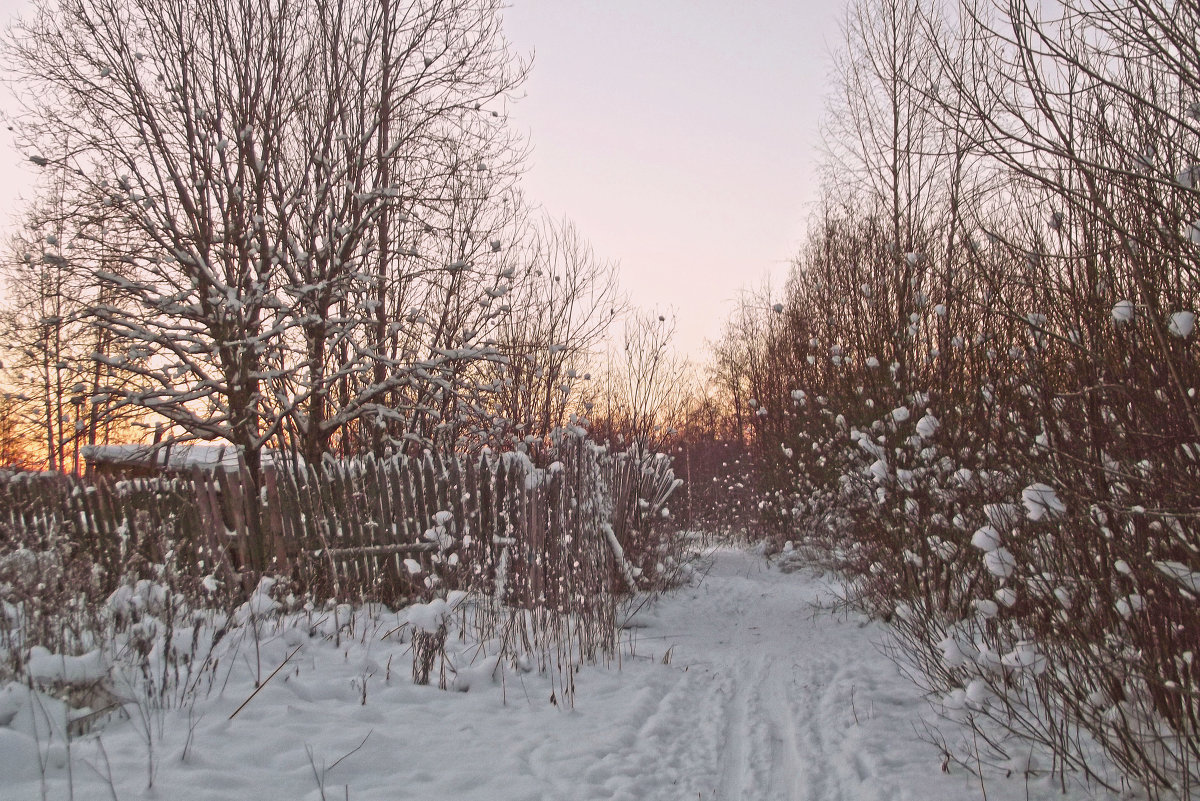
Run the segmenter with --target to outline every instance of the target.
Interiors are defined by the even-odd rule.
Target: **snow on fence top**
[[[204,443],[158,444],[154,445],[132,444],[89,445],[81,448],[81,455],[90,468],[102,465],[120,469],[124,468],[145,469],[156,471],[180,472],[197,468],[206,471],[238,472],[241,462],[236,446],[228,443]],[[266,465],[287,460],[304,460],[298,455],[284,455],[270,449],[262,449],[262,463]]]

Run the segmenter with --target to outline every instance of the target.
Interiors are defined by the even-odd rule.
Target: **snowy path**
[[[577,756],[546,743],[531,764],[546,781],[574,776],[574,781],[555,782],[561,797],[606,798],[796,799],[811,801],[929,799],[929,786],[918,777],[939,777],[936,753],[923,743],[912,749],[915,692],[874,649],[871,640],[880,630],[813,612],[811,604],[823,594],[821,583],[796,575],[781,575],[755,556],[723,551],[703,584],[659,605],[635,643],[635,652],[657,659],[670,647],[670,671],[656,670],[628,710],[629,722],[620,729],[634,729],[637,735],[614,744],[608,759],[614,771],[596,767],[577,774]],[[580,714],[591,714],[586,688],[581,694]],[[963,784],[953,781],[947,797],[962,797]],[[895,753],[898,739],[907,745]],[[916,755],[921,764],[908,764]]]
[[[228,715],[254,691],[247,657],[221,690],[189,707],[111,723],[102,733],[73,741],[70,756],[43,736],[30,737],[29,706],[7,728],[0,723],[0,799],[52,799],[76,799],[165,797],[180,801],[244,798],[256,801],[330,800],[637,801],[698,799],[702,801],[961,801],[981,798],[977,781],[961,771],[941,773],[937,751],[914,735],[924,706],[913,688],[873,646],[885,632],[879,625],[814,613],[811,604],[824,595],[823,582],[800,574],[782,575],[758,556],[722,550],[700,586],[683,589],[636,616],[620,668],[586,668],[576,675],[577,699],[573,711],[550,704],[551,677],[509,672],[502,686],[478,686],[464,694],[414,686],[408,681],[407,646],[364,636],[350,646],[316,638],[231,721]],[[1026,798],[1023,780],[989,782],[989,801]],[[281,635],[260,644],[263,665],[279,664],[293,647]]]

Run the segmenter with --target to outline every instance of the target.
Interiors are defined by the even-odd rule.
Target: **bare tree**
[[[512,310],[499,321],[494,334],[497,349],[506,356],[504,363],[497,365],[491,379],[495,385],[493,412],[502,437],[533,437],[541,441],[553,428],[563,425],[580,394],[580,389],[588,380],[603,340],[626,310],[626,302],[619,292],[614,264],[600,260],[571,222],[542,219],[529,229],[529,239],[521,254],[522,263],[501,288]]]
[[[619,350],[610,353],[607,368],[589,391],[586,403],[591,411],[594,436],[625,446],[642,458],[649,459],[668,445],[682,423],[683,411],[692,395],[690,365],[673,349],[672,342],[675,331],[675,316],[643,311],[630,312],[625,321]]]
[[[0,269],[7,289],[0,324],[0,342],[9,368],[7,386],[24,438],[39,445],[30,449],[29,458],[41,453],[41,464],[49,469],[79,471],[81,447],[107,441],[112,434],[128,436],[130,424],[135,422],[139,412],[114,410],[113,390],[131,379],[126,373],[119,376],[99,358],[112,355],[113,338],[109,332],[90,324],[88,310],[94,304],[117,302],[111,287],[95,283],[93,274],[99,262],[89,237],[78,234],[81,229],[99,233],[104,221],[87,220],[60,191],[49,191],[28,212],[25,226],[14,235]],[[110,259],[105,265],[115,273],[122,271],[122,265]]]
[[[20,402],[12,393],[0,393],[0,469],[32,469],[36,464],[29,441],[22,433]]]
[[[19,134],[32,160],[54,172],[76,198],[110,214],[128,238],[113,255],[127,262],[122,274],[96,267],[95,278],[123,298],[120,304],[96,303],[90,310],[95,324],[129,347],[126,354],[100,357],[106,366],[140,377],[138,388],[115,387],[118,403],[154,412],[173,424],[172,437],[228,440],[238,448],[253,481],[257,479],[264,444],[289,435],[310,455],[318,455],[336,433],[355,421],[378,418],[399,388],[438,379],[450,363],[479,353],[451,353],[431,342],[417,354],[386,349],[407,324],[382,298],[392,283],[411,284],[468,272],[467,265],[440,249],[424,254],[397,234],[403,224],[434,235],[437,215],[446,213],[446,187],[504,122],[494,108],[525,74],[506,51],[494,2],[367,3],[356,0],[304,3],[208,0],[199,6],[177,0],[62,0],[12,30],[9,59],[23,87]]]
[[[444,159],[449,141],[463,143],[473,135],[467,119],[493,119],[483,105],[500,97],[520,80],[499,40],[494,6],[480,3],[386,4],[340,3],[249,5],[234,0],[209,2],[202,9],[165,0],[134,3],[70,0],[15,30],[11,53],[29,91],[21,129],[32,159],[60,172],[74,189],[117,211],[146,241],[131,281],[99,273],[137,303],[129,312],[96,307],[98,321],[120,338],[141,341],[156,357],[143,374],[157,386],[125,398],[165,416],[188,436],[229,438],[254,466],[262,444],[278,434],[287,415],[317,444],[404,380],[380,352],[378,288],[402,252],[378,236],[395,220],[416,217],[443,201],[436,179],[460,167]],[[375,377],[344,398],[333,426],[325,422],[330,386],[363,369]],[[303,344],[307,375],[292,398],[282,394],[281,380],[294,375],[289,340]],[[451,269],[436,255],[410,265],[411,278]],[[350,342],[344,361],[330,369],[323,351]],[[80,143],[64,153],[48,149],[65,140]]]

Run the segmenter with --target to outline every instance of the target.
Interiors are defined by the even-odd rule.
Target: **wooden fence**
[[[581,437],[567,435],[533,462],[525,453],[448,457],[430,453],[418,458],[327,460],[318,465],[280,465],[265,469],[257,492],[245,471],[193,472],[168,478],[99,479],[90,482],[59,474],[0,474],[0,547],[50,548],[66,541],[101,568],[110,586],[144,566],[168,563],[176,573],[198,577],[214,573],[232,586],[257,580],[246,564],[265,565],[269,572],[287,573],[319,597],[372,598],[394,603],[442,588],[485,589],[503,596],[502,601],[569,610],[573,591],[582,583],[624,591],[629,577],[659,558],[654,524],[677,483],[665,458],[642,459],[632,454],[610,454]]]

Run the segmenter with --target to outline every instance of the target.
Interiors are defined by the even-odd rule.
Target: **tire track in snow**
[[[845,797],[837,783],[831,779],[829,767],[832,756],[828,732],[826,728],[828,718],[823,713],[823,703],[833,671],[823,665],[807,664],[805,677],[798,682],[794,694],[801,703],[796,714],[803,724],[798,731],[798,751],[805,755],[804,764],[803,787],[794,797],[808,801],[821,801],[825,799],[840,799]]]
[[[831,720],[850,716],[850,711],[838,705],[847,691],[842,682],[843,670],[855,663],[869,643],[857,627],[814,615],[810,603],[816,599],[812,583],[774,573],[750,556],[717,565],[726,571],[709,576],[710,598],[717,610],[705,609],[705,604],[680,605],[681,611],[694,614],[695,635],[706,629],[719,636],[704,651],[713,669],[730,683],[723,705],[723,745],[713,793],[701,798],[797,801],[839,801],[857,799],[856,788],[842,780],[840,768],[852,758],[844,749],[853,747],[840,732],[828,730]]]
[[[749,708],[747,683],[733,675],[724,710],[725,717],[724,738],[719,770],[720,781],[718,799],[739,799],[743,797],[748,770]]]
[[[808,773],[802,764],[800,742],[796,720],[796,711],[793,706],[783,677],[779,675],[781,666],[777,663],[772,665],[768,678],[769,693],[766,702],[766,710],[770,714],[774,738],[777,743],[769,777],[769,798],[799,799],[800,780]]]

